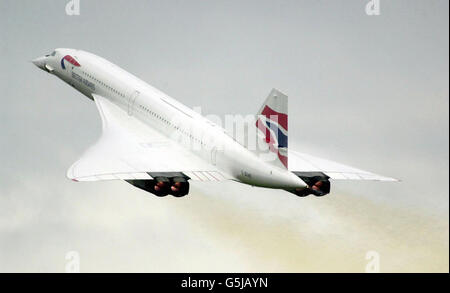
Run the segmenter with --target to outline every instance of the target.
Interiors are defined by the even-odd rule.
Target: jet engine
[[[318,196],[323,196],[329,193],[331,185],[329,180],[329,176],[321,172],[292,172],[304,181],[308,186],[307,188],[299,189],[292,190],[293,193],[301,197],[307,196],[311,194]]]
[[[186,178],[184,177],[173,177],[171,181],[172,183],[170,187],[170,194],[176,197],[182,197],[187,194],[188,194],[189,190],[189,184]]]
[[[163,197],[169,194],[173,195],[175,197],[182,197],[188,194],[189,190],[189,183],[188,181],[190,178],[182,173],[166,172],[161,173],[148,173],[154,179],[148,180],[125,180],[129,183],[136,187],[151,193],[159,197]]]

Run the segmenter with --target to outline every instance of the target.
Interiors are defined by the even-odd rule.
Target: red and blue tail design
[[[287,169],[288,167],[288,100],[286,95],[275,89],[273,89],[266,100],[258,114],[256,125],[260,132],[260,136],[268,146],[268,149],[273,153],[277,155],[270,163]]]

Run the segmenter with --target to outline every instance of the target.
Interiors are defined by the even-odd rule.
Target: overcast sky
[[[1,153],[0,176],[0,272],[40,271],[63,272],[66,264],[65,254],[72,249],[80,253],[81,271],[144,271],[148,272],[219,271],[343,271],[364,272],[366,252],[373,249],[381,254],[381,271],[448,271],[449,207],[449,114],[448,1],[381,1],[381,15],[368,17],[365,12],[366,0],[292,1],[113,1],[81,1],[80,16],[68,16],[65,12],[66,1],[22,1],[0,0],[0,86],[3,104],[0,108]],[[105,57],[190,107],[201,106],[204,114],[255,114],[272,88],[276,87],[289,95],[290,147],[377,173],[401,179],[401,183],[334,182],[331,195],[321,198],[298,198],[288,192],[248,187],[234,182],[191,184],[191,193],[182,199],[158,198],[120,182],[74,183],[65,178],[66,170],[101,133],[100,119],[93,103],[61,81],[35,67],[28,61],[60,47],[83,49]]]

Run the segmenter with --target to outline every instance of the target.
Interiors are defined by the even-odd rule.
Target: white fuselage
[[[267,163],[233,139],[219,126],[138,78],[108,61],[98,56],[81,50],[67,49],[57,49],[54,56],[46,56],[46,70],[57,76],[91,99],[93,94],[105,97],[132,116],[154,129],[171,138],[176,138],[179,143],[204,160],[214,165],[233,177],[237,181],[248,184],[263,187],[288,189],[293,188],[303,188],[307,185],[299,178],[288,170]],[[66,55],[72,55],[82,66],[74,66],[66,61],[64,70],[61,65],[60,60]]]

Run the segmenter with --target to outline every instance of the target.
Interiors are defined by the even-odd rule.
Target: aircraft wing
[[[214,166],[206,162],[157,131],[152,129],[133,117],[105,98],[94,94],[94,99],[102,120],[102,134],[98,141],[85,152],[81,158],[70,167],[67,173],[67,177],[75,181],[91,181],[120,179],[124,180],[143,179],[153,179],[149,173],[168,172],[182,172],[193,180],[204,181],[219,181],[230,179],[228,175],[219,170]]]
[[[396,179],[379,175],[335,162],[290,150],[289,151],[289,170],[295,172],[320,172],[324,173],[332,179],[343,180],[363,180],[386,181],[399,181]]]

